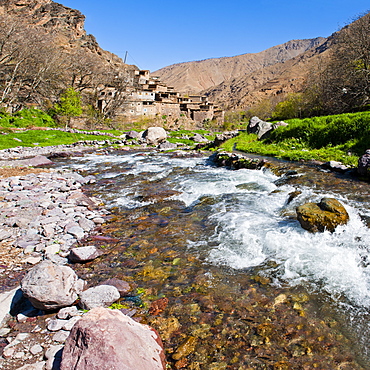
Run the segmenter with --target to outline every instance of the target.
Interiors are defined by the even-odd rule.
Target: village
[[[159,77],[151,76],[149,70],[133,70],[131,78],[131,85],[135,87],[129,93],[121,106],[118,115],[133,119],[141,117],[153,118],[158,117],[167,117],[174,120],[184,117],[198,124],[209,121],[215,120],[222,123],[224,118],[224,111],[213,103],[209,101],[205,95],[183,94],[175,90],[171,87],[160,81]],[[98,102],[98,106],[101,111],[110,100],[115,99],[116,93],[113,87],[105,86],[99,93]]]

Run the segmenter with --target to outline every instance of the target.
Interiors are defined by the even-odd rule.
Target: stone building
[[[207,96],[195,95],[182,95],[173,88],[161,82],[159,78],[154,76],[151,78],[149,70],[135,70],[133,77],[133,88],[131,92],[127,91],[127,95],[121,105],[119,115],[129,118],[136,118],[144,116],[149,118],[162,117],[170,117],[173,119],[177,119],[181,117],[186,117],[196,123],[203,123],[204,121],[217,119],[223,122],[223,111],[217,108],[213,103],[209,102]],[[115,99],[115,92],[113,88],[109,87],[105,87],[99,92],[98,103],[99,109],[103,109],[110,99]]]

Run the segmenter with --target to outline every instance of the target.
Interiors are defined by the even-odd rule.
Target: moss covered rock
[[[322,232],[326,230],[333,232],[338,225],[342,225],[347,223],[349,219],[348,213],[342,204],[337,200],[333,198],[324,198],[318,203],[307,203],[296,208],[298,220],[303,228],[311,232]]]

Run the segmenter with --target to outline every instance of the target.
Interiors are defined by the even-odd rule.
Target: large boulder
[[[250,119],[247,129],[247,132],[257,134],[258,138],[258,139],[262,139],[268,136],[269,133],[274,129],[272,123],[264,121],[255,116]]]
[[[358,161],[358,166],[357,170],[359,175],[362,176],[370,178],[370,149],[367,149],[364,155],[361,156]]]
[[[311,232],[322,232],[326,230],[333,232],[338,225],[342,225],[347,223],[349,219],[348,213],[342,204],[337,200],[333,198],[324,198],[318,203],[307,203],[296,208],[297,218],[303,228]]]
[[[22,280],[21,285],[21,289],[23,293],[30,301],[34,307],[43,310],[53,310],[72,305],[78,297],[84,286],[84,281],[78,278],[75,272],[68,266],[62,266],[55,264],[50,261],[43,261],[31,269]]]
[[[146,139],[147,143],[153,145],[157,145],[163,142],[167,139],[167,134],[165,130],[161,127],[149,127],[148,129],[144,131],[143,136],[144,139]]]
[[[82,317],[73,327],[69,336],[66,341],[60,369],[65,370],[75,369],[76,370],[102,370],[106,369],[113,370],[162,370],[166,368],[163,347],[158,333],[153,329],[146,325],[141,324],[135,321],[118,310],[112,310],[100,307],[93,309]]]

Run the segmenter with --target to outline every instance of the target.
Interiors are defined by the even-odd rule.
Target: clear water
[[[305,169],[301,172],[310,180],[278,186],[274,183],[279,177],[268,170],[249,170],[243,169],[236,171],[215,167],[204,157],[190,158],[160,153],[128,153],[123,155],[100,155],[90,154],[67,163],[68,167],[96,174],[102,187],[100,195],[109,207],[120,207],[124,209],[138,209],[159,200],[149,196],[153,187],[174,190],[168,198],[181,203],[184,209],[202,209],[204,229],[198,234],[187,235],[187,247],[189,252],[201,256],[208,264],[230,268],[235,273],[257,268],[262,275],[269,278],[273,286],[280,287],[303,285],[312,293],[328,297],[334,304],[334,308],[349,324],[348,328],[363,345],[364,357],[369,357],[370,322],[367,317],[370,309],[370,230],[361,217],[370,213],[365,183],[360,190],[344,180],[340,181],[331,174],[320,173],[316,170]],[[302,229],[295,217],[295,207],[308,201],[317,202],[323,197],[334,197],[342,202],[350,216],[348,225],[338,227],[334,233],[327,232],[312,234]],[[297,190],[302,193],[287,205],[289,194]],[[315,176],[320,176],[316,182]]]

